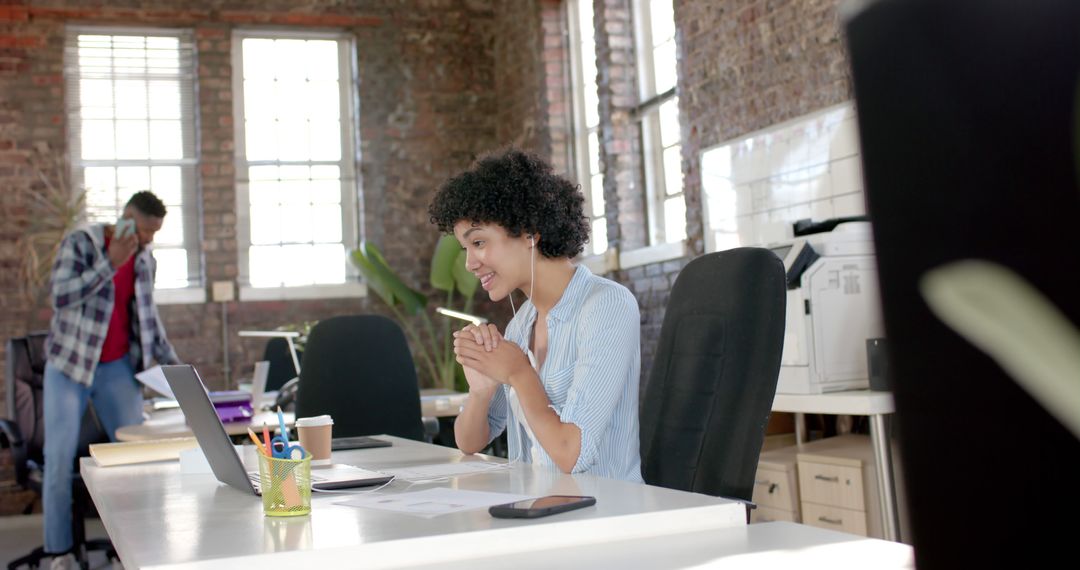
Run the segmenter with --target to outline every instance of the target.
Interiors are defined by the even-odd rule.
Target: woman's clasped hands
[[[470,390],[490,390],[498,384],[511,384],[511,378],[530,367],[527,356],[515,343],[507,341],[493,324],[487,323],[479,325],[469,325],[454,333],[454,350],[457,362],[463,365]]]

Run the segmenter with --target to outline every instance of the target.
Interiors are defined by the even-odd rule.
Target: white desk
[[[881,509],[885,538],[895,541],[900,541],[899,522],[890,444],[885,426],[884,416],[896,410],[891,392],[863,390],[855,390],[816,395],[775,394],[772,411],[796,413],[796,440],[800,445],[804,441],[802,413],[864,415],[870,418],[870,432],[880,493]]]
[[[209,474],[181,475],[177,462],[170,462],[102,468],[89,458],[82,458],[81,473],[121,560],[128,570],[176,564],[228,568],[246,567],[289,568],[324,567],[314,561],[330,561],[328,568],[355,565],[374,568],[431,565],[477,557],[507,555],[526,550],[543,551],[665,535],[674,535],[745,526],[745,507],[740,503],[719,498],[584,475],[569,476],[519,464],[508,470],[462,476],[443,483],[419,485],[396,481],[382,491],[390,493],[421,490],[435,486],[520,494],[580,494],[596,496],[597,506],[532,521],[493,519],[483,509],[428,518],[336,505],[350,494],[314,494],[311,515],[289,519],[265,518],[259,498],[220,484]],[[395,446],[335,453],[335,461],[382,469],[438,462],[492,459],[463,455],[457,450],[390,437]],[[248,446],[248,461],[254,462],[253,446]]]

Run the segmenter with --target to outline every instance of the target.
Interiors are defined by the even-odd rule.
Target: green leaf
[[[459,248],[453,264],[453,277],[459,292],[463,295],[465,299],[471,299],[479,285],[479,279],[470,271],[466,267],[466,252]]]
[[[457,239],[451,235],[447,234],[442,236],[437,243],[432,260],[430,278],[431,284],[434,288],[445,291],[450,291],[454,288],[456,263],[458,256],[462,251]]]
[[[400,303],[403,307],[406,314],[415,315],[424,309],[427,303],[426,296],[406,286],[389,266],[375,245],[371,243],[363,242],[360,249],[353,252],[353,257],[361,271],[382,299],[390,305],[394,306]]]

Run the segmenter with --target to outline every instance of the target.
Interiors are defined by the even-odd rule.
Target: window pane
[[[663,147],[667,147],[679,142],[680,138],[680,129],[678,111],[678,99],[674,98],[667,101],[660,106],[659,114],[661,137],[661,143]]]
[[[176,166],[159,166],[151,169],[151,190],[168,206],[181,206],[182,202],[182,175],[180,167]],[[170,215],[173,210],[170,208]]]
[[[121,206],[116,191],[116,173],[114,167],[91,167],[84,169],[83,174],[86,197],[87,221],[93,223],[112,223],[116,219]]]
[[[340,204],[341,200],[341,193],[342,189],[340,180],[327,180],[313,180],[308,184],[309,196],[311,203],[323,205]]]
[[[157,80],[149,82],[149,117],[156,119],[182,119],[181,104],[180,82],[168,80]]]
[[[656,94],[663,93],[676,86],[677,68],[677,64],[675,46],[675,42],[671,40],[659,46],[653,51],[654,59],[655,83]]]
[[[682,193],[681,149],[681,145],[677,145],[666,149],[663,152],[665,187],[666,194],[671,195]]]
[[[670,39],[674,39],[675,31],[674,17],[672,4],[672,0],[652,0],[650,4],[650,19],[653,45],[656,46]]]
[[[342,240],[342,227],[341,206],[332,204],[330,205],[319,205],[311,207],[311,234],[313,242],[332,243],[340,243]]]
[[[181,248],[154,248],[153,255],[157,263],[157,270],[155,278],[155,289],[181,288],[189,286],[187,256],[187,252]]]
[[[116,159],[147,159],[149,155],[149,132],[147,120],[119,120],[115,122],[116,144]]]
[[[339,67],[338,54],[338,45],[337,41],[315,40],[306,41],[306,64],[307,78],[313,80],[337,80]]]
[[[605,252],[608,246],[607,237],[606,220],[603,218],[592,220],[591,250],[593,254],[599,254]]]
[[[107,80],[91,79],[84,79],[80,81],[79,93],[81,109],[81,117],[86,118],[113,118],[113,95],[112,82]]]
[[[308,115],[313,118],[330,119],[335,119],[339,118],[340,87],[336,81],[312,81],[307,84],[307,91],[306,106],[308,110]]]
[[[148,167],[121,167],[117,169],[117,183],[119,194],[118,199],[125,204],[132,194],[141,191],[150,189],[150,173]]]
[[[337,161],[341,159],[341,128],[338,120],[326,121],[311,120],[309,125],[310,133],[310,153],[308,157],[310,160],[331,161]]]
[[[274,42],[275,61],[273,63],[277,79],[298,80],[303,80],[307,75],[308,58],[304,40],[286,39],[279,39]]]
[[[276,86],[273,80],[261,79],[257,80],[245,80],[243,84],[244,96],[244,115],[246,120],[250,121],[254,120],[263,121],[272,119],[275,113],[274,98],[270,95],[275,92]]]
[[[112,121],[98,120],[83,120],[81,131],[81,155],[84,160],[114,159],[116,155],[114,144],[114,130]]]
[[[600,172],[600,152],[597,132],[591,132],[588,136],[589,171],[590,174],[595,174]]]
[[[156,120],[150,122],[150,159],[183,159],[183,152],[182,143],[183,139],[182,126],[180,120]]]
[[[251,243],[260,245],[280,243],[281,235],[277,232],[280,225],[279,206],[275,203],[260,203],[252,203],[250,210],[250,235]]]
[[[183,237],[183,226],[184,218],[182,210],[177,208],[168,211],[163,221],[161,229],[154,235],[154,243],[166,246],[178,246],[182,247],[184,243]]]
[[[598,174],[591,177],[590,182],[590,193],[591,217],[599,217],[604,215],[605,208],[603,182],[603,176]]]
[[[148,104],[147,95],[147,85],[145,81],[115,80],[116,114],[117,118],[132,119],[143,119],[147,117]]]
[[[279,287],[282,283],[281,275],[283,261],[281,254],[281,246],[253,246],[249,250],[249,280],[252,286],[259,287]]]
[[[275,65],[274,40],[270,39],[262,39],[246,38],[242,42],[243,75],[245,79],[273,79],[274,75]]]
[[[274,96],[274,112],[279,119],[291,119],[306,118],[310,104],[307,99],[308,95],[306,82],[289,79],[276,81]]]
[[[247,159],[251,161],[262,160],[272,160],[278,157],[276,139],[277,123],[272,120],[246,120],[245,125],[245,150]]]
[[[578,13],[580,34],[583,42],[585,41],[592,42],[594,37],[594,22],[593,17],[594,13],[592,4],[592,0],[579,0],[577,3],[579,8]]]
[[[309,262],[308,270],[315,283],[322,284],[336,284],[345,282],[345,250],[341,243],[337,244],[318,245],[306,249],[305,255]]]
[[[279,120],[276,125],[277,159],[285,161],[305,160],[309,158],[307,121],[291,119],[289,120]]]
[[[665,200],[663,205],[664,209],[664,228],[666,240],[669,243],[681,241],[686,238],[686,223],[685,202],[683,196],[677,196]]]

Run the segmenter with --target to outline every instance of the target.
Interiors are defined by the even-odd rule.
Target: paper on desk
[[[415,482],[443,479],[449,477],[464,475],[488,471],[499,470],[508,468],[510,464],[485,461],[463,461],[465,462],[428,464],[390,469],[380,469],[384,473],[394,475],[397,479]]]
[[[534,498],[534,496],[461,490],[446,488],[434,488],[421,491],[396,494],[371,494],[336,503],[343,505],[402,513],[429,518],[441,515],[477,509]]]
[[[165,377],[160,365],[156,365],[148,369],[135,374],[135,378],[151,389],[171,399],[175,398],[173,393]]]

